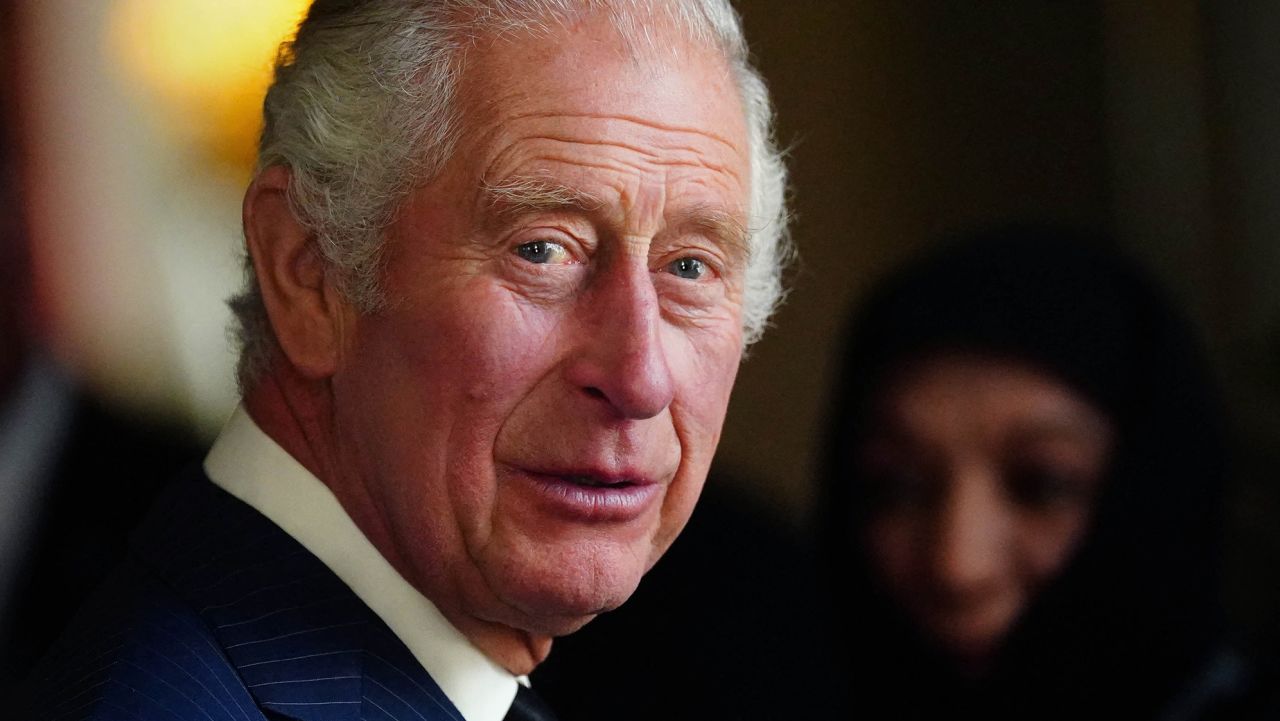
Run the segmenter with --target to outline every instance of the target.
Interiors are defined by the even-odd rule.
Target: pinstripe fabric
[[[26,694],[26,718],[55,720],[178,719],[197,721],[250,721],[283,717],[310,721],[392,719],[399,721],[463,721],[458,712],[394,634],[320,562],[259,513],[212,485],[197,468],[163,499],[135,535],[132,556],[90,602],[32,676]]]

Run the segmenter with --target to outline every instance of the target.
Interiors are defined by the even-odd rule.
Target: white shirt
[[[232,414],[203,464],[211,481],[266,516],[333,571],[401,640],[467,721],[502,721],[524,677],[518,679],[479,651],[444,617],[434,605],[400,575],[361,532],[326,485],[319,480],[258,427],[242,406]]]

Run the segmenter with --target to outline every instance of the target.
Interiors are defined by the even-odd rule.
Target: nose
[[[618,256],[599,270],[588,291],[580,299],[581,324],[578,349],[568,367],[569,380],[590,397],[608,406],[621,418],[642,419],[656,416],[669,406],[674,396],[674,385],[663,337],[663,324],[656,290],[645,257]]]
[[[937,512],[932,563],[932,574],[940,589],[952,594],[965,595],[979,594],[994,587],[1004,570],[1009,554],[1009,535],[1011,521],[993,475],[981,469],[960,469],[953,478],[949,492]]]

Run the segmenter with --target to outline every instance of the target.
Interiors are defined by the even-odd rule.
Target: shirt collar
[[[488,658],[447,621],[434,604],[400,576],[356,526],[329,488],[262,431],[242,406],[235,410],[203,463],[211,481],[271,520],[329,568],[393,631],[468,721],[501,721],[513,701],[519,679]]]

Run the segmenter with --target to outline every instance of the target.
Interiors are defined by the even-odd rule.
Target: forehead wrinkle
[[[521,159],[516,167],[543,164],[561,165],[578,171],[586,169],[614,173],[638,173],[645,176],[661,176],[660,182],[668,182],[682,179],[671,171],[680,169],[704,170],[731,178],[737,183],[746,186],[738,169],[707,160],[703,154],[692,150],[686,158],[667,159],[642,148],[634,148],[617,143],[602,141],[583,142],[561,139],[550,136],[538,136],[530,139],[549,141],[552,147],[539,148],[537,153]],[[567,148],[574,145],[594,147],[625,149],[643,157],[634,159],[629,153],[573,153],[559,148]],[[497,155],[490,164],[491,170],[506,165],[510,156],[521,152],[522,142],[508,147]],[[710,179],[690,176],[682,180],[705,186]],[[533,176],[550,178],[552,171],[542,169]],[[730,193],[736,191],[726,188]]]
[[[608,113],[570,113],[548,111],[544,112],[532,112],[513,114],[511,120],[530,119],[556,119],[560,120],[573,119],[613,121],[638,125],[656,131],[698,136],[712,140],[736,153],[743,152],[742,148],[727,137],[704,128],[665,123],[656,119],[624,114]]]
[[[653,166],[662,167],[672,167],[685,166],[702,168],[716,172],[722,172],[738,178],[739,174],[737,170],[723,163],[711,161],[701,149],[690,145],[670,144],[657,144],[657,151],[679,151],[688,155],[676,158],[665,157],[663,152],[655,152],[650,148],[613,139],[585,139],[547,134],[524,136],[521,141],[544,141],[557,144],[612,148],[634,153]],[[569,158],[554,156],[547,154],[546,159],[569,162]],[[640,168],[640,163],[620,161],[625,166]],[[573,163],[579,163],[577,159],[572,159]]]
[[[616,157],[605,154],[598,154],[588,158],[567,154],[563,155],[547,152],[537,156],[533,161],[567,167],[579,171],[585,169],[604,172],[610,175],[637,175],[665,185],[673,181],[681,181],[699,185],[707,185],[706,179],[694,176],[682,177],[672,171],[680,169],[704,169],[723,173],[740,183],[742,178],[727,168],[721,169],[715,166],[689,162],[668,161],[664,162],[636,162],[630,158]]]

